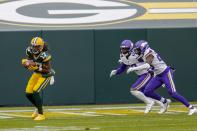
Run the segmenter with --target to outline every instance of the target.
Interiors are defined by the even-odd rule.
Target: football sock
[[[193,105],[189,105],[188,109],[189,108],[190,109],[194,109],[194,106]]]
[[[43,114],[42,101],[40,96],[38,92],[34,92],[33,95],[36,105],[37,109],[38,109],[38,113],[41,114]]]
[[[155,99],[149,97],[149,99],[153,100],[155,103],[161,107],[163,106],[163,103],[162,102]]]
[[[31,103],[35,106],[36,106],[35,99],[34,101],[33,94],[31,93],[26,93],[26,96]]]
[[[152,100],[147,97],[140,91],[130,91],[132,95],[136,97],[140,100],[147,104],[152,102]]]
[[[163,103],[166,103],[168,101],[163,97],[162,96],[160,101]]]

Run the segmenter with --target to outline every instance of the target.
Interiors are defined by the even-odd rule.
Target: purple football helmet
[[[130,52],[130,50],[132,50],[134,44],[133,43],[131,40],[123,40],[120,46],[120,49],[122,54],[126,54]]]
[[[146,49],[150,48],[149,47],[148,42],[144,40],[140,40],[136,42],[135,45],[135,49],[134,50],[136,54],[140,55],[144,53]]]

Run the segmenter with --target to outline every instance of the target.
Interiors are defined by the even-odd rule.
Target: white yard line
[[[48,111],[57,111],[61,110],[59,111],[66,110],[77,110],[75,111],[80,110],[105,110],[120,109],[128,109],[139,108],[137,109],[141,108],[144,108],[144,106],[134,106],[136,107],[132,106],[125,106],[121,107],[117,106],[119,107],[103,107],[89,108],[73,108],[59,109],[48,109]]]
[[[95,112],[87,112],[85,113],[92,114],[97,114],[101,115],[99,114],[104,115],[108,115],[119,116],[128,115],[126,114],[111,113],[107,113]]]
[[[11,113],[14,112],[12,113],[17,112],[33,112],[33,110],[22,110],[19,109],[15,110],[0,110],[0,113]]]
[[[12,118],[14,117],[6,116],[0,116],[0,119],[5,119]]]
[[[187,111],[175,110],[170,110],[172,109],[168,110],[168,111],[173,112],[182,113],[186,113]]]
[[[114,110],[118,109],[116,110],[121,109],[129,109],[137,111],[142,112],[142,110],[140,110],[145,108],[145,106],[134,106],[130,105],[132,106],[125,106],[109,107],[95,107],[91,108],[93,107],[87,108],[89,107],[85,108],[80,108],[82,107],[76,108],[65,108],[67,107],[61,108],[63,107],[57,108],[45,109],[45,111],[55,112],[60,111],[74,111],[89,110]],[[15,110],[0,110],[0,113],[10,113],[14,112],[12,113],[17,112],[32,112],[33,110],[34,109],[30,110],[31,109],[27,110],[22,110],[19,109]],[[177,112],[185,112],[187,111],[174,110],[170,110],[168,111]],[[182,105],[171,105],[174,107],[185,107]],[[159,106],[154,106],[153,108],[154,110],[159,108]]]
[[[135,107],[131,106],[133,107],[128,106],[126,107],[105,107],[91,108],[65,108],[59,109],[62,107],[55,109],[45,109],[45,111],[52,111],[50,112],[59,111],[74,111],[89,110],[105,110],[120,109],[130,109],[139,108],[137,109],[142,108],[144,108],[144,106],[137,106]],[[34,110],[0,110],[0,114],[2,112],[31,112]]]
[[[55,113],[60,113],[65,114],[74,115],[87,116],[104,116],[102,115],[91,114],[84,112],[86,113],[82,113],[70,112],[57,112]]]
[[[28,118],[32,116],[22,115],[11,114],[5,113],[0,113],[0,115],[12,117],[21,117]]]
[[[74,131],[78,130],[76,131],[81,130],[79,131],[84,130],[97,130],[101,129],[98,127],[94,127],[90,128],[78,126],[67,126],[63,127],[47,126],[36,126],[32,128],[14,128],[0,129],[0,131],[36,131],[34,130],[39,131]]]

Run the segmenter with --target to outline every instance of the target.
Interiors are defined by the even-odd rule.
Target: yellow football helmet
[[[41,37],[34,37],[31,41],[31,45],[32,51],[34,54],[38,54],[43,50],[45,42],[44,41]]]

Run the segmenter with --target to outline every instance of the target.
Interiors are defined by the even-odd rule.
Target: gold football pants
[[[28,82],[26,89],[26,93],[40,92],[43,88],[44,89],[49,82],[51,77],[46,77],[48,78],[43,77],[40,73],[33,73],[31,77]]]

